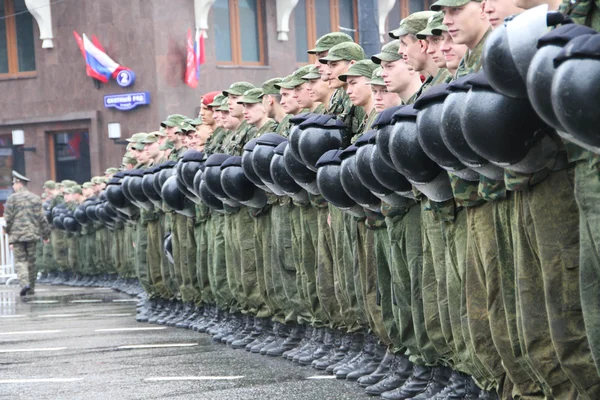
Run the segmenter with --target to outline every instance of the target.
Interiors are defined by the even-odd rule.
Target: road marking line
[[[0,349],[0,353],[4,353],[23,352],[37,352],[54,351],[58,351],[67,349],[67,347],[56,347],[52,348],[41,348],[21,349],[10,349],[8,350]]]
[[[38,317],[44,318],[48,318],[65,317],[70,317],[84,315],[82,314],[46,314],[44,315],[38,315]]]
[[[56,289],[59,291],[81,291],[84,289],[80,288],[64,288],[60,289]]]
[[[145,327],[143,328],[121,328],[101,329],[97,329],[93,331],[96,332],[112,332],[131,331],[142,331],[159,330],[163,330],[168,328],[166,327]]]
[[[44,378],[40,379],[0,379],[0,384],[24,383],[57,383],[74,382],[83,380],[83,378]]]
[[[0,335],[11,335],[24,334],[22,335],[29,334],[40,334],[55,333],[59,333],[63,331],[61,330],[42,330],[38,331],[27,331],[7,332],[0,332]]]
[[[45,292],[49,291],[49,289],[35,289],[36,292]]]
[[[336,379],[336,376],[334,375],[320,375],[316,376],[311,376],[304,379],[308,380],[321,380]]]
[[[18,318],[25,317],[25,315],[0,315],[0,318]]]
[[[133,314],[129,313],[124,313],[118,314],[119,313],[115,314],[95,314],[99,316],[112,317],[130,316]]]
[[[180,347],[189,347],[198,346],[198,343],[182,343],[180,344],[167,344],[145,345],[133,345],[119,346],[118,349],[136,349],[155,348],[159,348]]]
[[[71,303],[99,303],[103,301],[99,299],[90,299],[88,300],[73,300],[69,302]]]
[[[52,304],[59,303],[59,301],[57,300],[36,300],[32,301],[29,301],[26,303],[31,304]]]
[[[117,302],[115,303],[122,302],[136,302],[136,303],[140,301],[137,299],[113,299],[112,302]]]
[[[246,376],[183,376],[181,377],[157,377],[145,378],[144,381],[195,381],[216,380],[232,380],[241,379]]]

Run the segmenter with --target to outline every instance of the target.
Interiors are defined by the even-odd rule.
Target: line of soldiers
[[[66,205],[53,182],[46,184],[53,224],[52,245],[43,247],[45,269],[80,275],[117,274],[123,279],[137,277],[145,294],[136,319],[210,333],[215,341],[263,355],[278,356],[331,373],[340,379],[357,380],[367,393],[387,399],[600,399],[600,316],[597,193],[599,188],[596,101],[600,18],[592,1],[558,3],[541,0],[438,0],[429,11],[417,12],[402,20],[380,53],[368,58],[361,47],[343,32],[324,35],[308,53],[318,60],[283,78],[272,78],[258,87],[246,82],[234,82],[227,90],[205,94],[198,119],[173,114],[161,123],[160,131],[132,135],[121,171],[107,170],[108,183],[100,177],[83,188],[63,184]]]

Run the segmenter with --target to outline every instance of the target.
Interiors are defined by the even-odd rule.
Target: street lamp
[[[113,140],[115,144],[127,144],[129,143],[125,140],[119,140],[121,137],[121,127],[120,123],[108,123],[108,135],[109,139]]]
[[[12,133],[12,142],[13,146],[22,146],[25,144],[24,131],[22,130],[13,130]],[[25,151],[29,151],[36,152],[36,148],[34,147],[21,147],[20,150]]]

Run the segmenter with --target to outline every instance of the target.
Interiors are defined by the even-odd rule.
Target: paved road
[[[74,288],[59,286],[38,286],[35,296],[20,301],[17,289],[0,287],[0,399],[102,399],[207,399],[248,400],[255,399],[310,400],[333,399],[348,400],[368,398],[357,384],[333,379],[309,367],[300,367],[286,360],[257,355],[218,344],[213,344],[209,336],[186,330],[136,323],[135,318],[135,299],[108,289],[96,288]],[[163,347],[143,347],[155,345]]]

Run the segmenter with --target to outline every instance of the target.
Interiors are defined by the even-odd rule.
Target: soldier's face
[[[338,77],[343,74],[347,72],[348,69],[352,62],[346,61],[328,61],[326,70],[328,78],[328,84],[330,89],[337,89],[343,87],[345,83],[339,80]]]
[[[328,51],[324,51],[316,54],[316,59],[314,64],[317,68],[322,80],[327,81],[328,80],[326,72],[326,65],[321,63],[320,63],[319,59],[326,57],[328,55]]]
[[[417,71],[424,71],[429,56],[426,53],[427,45],[424,41],[418,40],[414,35],[405,35],[400,39],[399,54],[401,54],[405,62],[411,66]]]
[[[512,15],[518,14],[524,10],[518,7],[514,4],[512,0],[485,0],[483,3],[483,8],[484,12],[487,16],[489,22],[494,29],[502,24],[505,18]]]
[[[204,104],[201,105],[200,116],[204,124],[213,125],[215,123],[213,115],[213,109],[209,107]]]
[[[474,1],[468,3],[459,7],[441,7],[444,14],[443,24],[447,26],[449,32],[455,43],[460,44],[465,44],[468,48],[473,49],[490,26],[487,16],[483,12],[483,5]]]
[[[287,114],[291,114],[293,115],[297,114],[300,110],[300,106],[296,100],[293,96],[293,90],[289,89],[281,88],[280,91],[281,99],[280,103],[283,109]]]
[[[135,157],[138,162],[138,163],[145,164],[148,162],[148,157],[146,154],[145,150],[133,150],[134,152]]]
[[[363,76],[357,77],[347,77],[347,93],[350,99],[354,105],[359,106],[364,106],[368,104],[372,99],[371,88],[367,83],[369,79]]]
[[[261,121],[267,116],[267,112],[265,108],[262,103],[257,103],[253,104],[244,104],[244,118],[250,125],[255,125]]]
[[[456,71],[459,65],[461,60],[466,53],[468,49],[466,45],[462,44],[456,44],[448,32],[442,32],[443,41],[441,46],[441,50],[444,56],[446,63],[447,68],[451,71]]]
[[[223,127],[223,124],[221,111],[216,111],[216,109],[213,109],[213,113],[212,115],[215,122],[216,126],[221,127]]]
[[[231,130],[236,129],[239,125],[239,119],[236,118],[231,115],[230,112],[222,111],[223,118],[224,122],[224,128]]]
[[[16,180],[14,180],[12,185],[13,189],[15,192],[19,190],[23,187],[20,181]]]
[[[390,62],[383,61],[381,62],[382,72],[381,76],[389,92],[400,93],[412,79],[414,71],[410,71],[407,64],[402,60],[398,60]]]
[[[228,97],[228,102],[229,112],[232,116],[236,118],[241,119],[243,118],[243,105],[237,103],[241,96],[235,96],[230,94]]]
[[[196,133],[197,141],[196,149],[201,150],[203,150],[206,143],[208,139],[212,134],[213,132],[210,126],[208,125],[203,124],[199,126],[198,125]]]
[[[177,133],[177,127],[167,127],[165,130],[166,135],[167,133],[167,138],[171,141],[173,141],[175,137],[176,139]]]
[[[293,96],[296,100],[301,108],[312,108],[314,101],[311,96],[309,87],[308,82],[296,87],[293,91],[294,95]]]
[[[428,36],[428,40],[427,53],[435,63],[437,68],[446,68],[446,62],[443,54],[441,50],[441,46],[443,41],[443,36],[439,35],[431,35],[433,36]]]
[[[374,107],[378,113],[388,108],[400,105],[401,104],[401,100],[398,94],[391,92],[387,90],[386,86],[378,85],[371,85],[371,92],[373,100]]]
[[[325,102],[330,92],[330,90],[327,82],[320,79],[315,79],[308,81],[306,85],[308,86],[310,96],[313,102]]]
[[[85,198],[89,198],[92,197],[94,192],[92,188],[84,188],[83,190],[82,188],[83,195]]]
[[[160,145],[158,141],[153,143],[149,143],[145,145],[145,150],[146,154],[149,159],[154,159],[158,157],[160,153]]]

